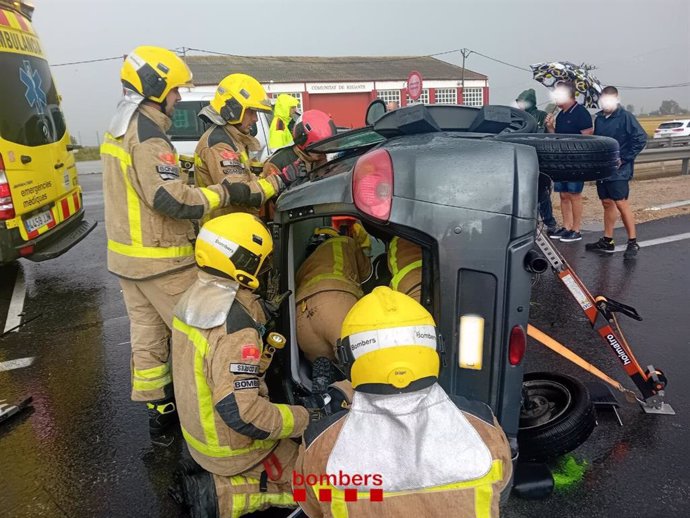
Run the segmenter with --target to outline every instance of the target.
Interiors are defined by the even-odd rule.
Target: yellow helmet
[[[124,87],[137,92],[147,99],[161,103],[172,89],[181,86],[192,86],[192,73],[186,63],[173,52],[163,48],[151,46],[139,46],[128,54],[122,66],[120,76]]]
[[[235,280],[245,287],[255,290],[259,287],[258,275],[263,271],[264,266],[270,266],[270,259],[266,260],[273,250],[273,242],[270,232],[260,219],[251,214],[238,212],[218,217],[210,220],[202,227],[196,240],[195,249],[195,256],[198,266],[211,274],[230,278]]]
[[[248,75],[239,73],[226,76],[219,84],[214,97],[210,104],[214,111],[222,117],[228,124],[237,124],[241,122],[247,109],[266,112],[271,112],[271,104],[263,87],[256,79]]]
[[[385,287],[378,287],[357,302],[348,313],[343,323],[338,349],[339,359],[345,366],[354,388],[363,392],[386,394],[415,391],[429,386],[437,380],[439,372],[439,360],[440,342],[433,318],[430,313],[411,297]]]

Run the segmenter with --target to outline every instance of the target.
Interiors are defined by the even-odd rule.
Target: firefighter
[[[295,507],[290,488],[290,480],[298,449],[297,443],[289,439],[301,436],[309,421],[309,412],[305,407],[270,403],[263,375],[262,355],[266,318],[260,298],[253,293],[259,286],[258,276],[269,263],[273,245],[269,231],[256,216],[245,213],[235,213],[210,220],[202,228],[196,240],[195,251],[198,275],[195,282],[176,306],[173,324],[173,371],[181,428],[189,450],[198,467],[186,470],[181,476],[183,498],[192,508],[192,517],[209,518],[236,517],[271,506]]]
[[[361,284],[367,280],[371,274],[371,264],[356,240],[348,236],[339,235],[337,231],[330,227],[316,227],[307,247],[307,257],[296,273],[296,330],[298,344],[308,360],[313,361],[320,357],[335,359],[335,347],[345,315],[363,294]]]
[[[306,148],[319,141],[332,136],[336,134],[336,126],[330,116],[319,110],[309,110],[304,112],[294,127],[293,131],[294,145],[276,151],[266,162],[264,169],[264,174],[278,174],[286,168],[291,169],[289,176],[305,176],[314,169],[326,162],[326,155],[306,151]]]
[[[512,473],[511,451],[506,437],[488,406],[457,396],[450,398],[437,382],[439,373],[439,340],[433,317],[418,303],[409,297],[385,287],[378,287],[355,304],[343,322],[339,351],[355,393],[349,410],[342,410],[310,424],[304,436],[293,479],[293,490],[306,489],[306,501],[299,503],[310,518],[328,518],[398,516],[423,516],[429,518],[452,516],[486,518],[498,516],[501,492],[507,487]],[[319,501],[319,489],[330,489],[330,502]],[[349,480],[341,476],[317,479],[309,474],[348,474]],[[345,489],[356,490],[356,499],[345,495]]]
[[[103,163],[103,183],[108,254],[108,270],[119,277],[131,328],[132,401],[146,402],[149,413],[149,425],[154,441],[169,441],[161,434],[176,418],[169,362],[169,338],[173,306],[194,279],[192,242],[194,235],[192,221],[214,209],[228,204],[232,195],[231,185],[227,182],[202,188],[189,187],[180,175],[176,151],[166,134],[171,125],[171,117],[175,104],[180,98],[178,87],[191,84],[192,75],[188,67],[176,54],[162,48],[141,45],[128,55],[121,69],[123,96],[101,148]]]
[[[396,236],[391,240],[388,250],[388,265],[392,278],[390,284],[390,288],[405,294],[420,302],[421,296],[422,274],[422,251],[420,246],[416,245],[409,241]]]
[[[264,89],[258,81],[252,77],[244,74],[231,74],[221,81],[210,104],[201,110],[200,117],[213,124],[201,137],[195,151],[195,178],[198,186],[204,186],[226,180],[231,182],[232,198],[241,201],[236,205],[213,211],[207,219],[232,212],[245,211],[258,214],[260,208],[266,201],[279,193],[296,178],[288,176],[291,170],[282,171],[265,178],[259,178],[256,173],[261,173],[261,164],[254,164],[249,155],[261,150],[261,143],[249,133],[257,120],[258,112],[271,112],[270,103]]]
[[[292,131],[295,118],[299,116],[299,100],[293,96],[284,93],[277,96],[273,111],[274,115],[269,128],[269,148],[276,150],[289,146],[293,143]]]

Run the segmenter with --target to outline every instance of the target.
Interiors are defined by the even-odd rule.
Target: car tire
[[[620,155],[618,142],[614,139],[608,137],[581,135],[538,134],[512,134],[497,135],[496,140],[531,146],[536,150],[539,162],[540,172],[546,174],[554,181],[592,181],[607,178],[617,172]]]
[[[596,412],[587,388],[582,382],[569,376],[548,372],[526,373],[523,382],[523,402],[520,413],[520,423],[518,435],[518,442],[520,459],[528,461],[544,461],[564,454],[578,447],[589,437],[596,425]]]

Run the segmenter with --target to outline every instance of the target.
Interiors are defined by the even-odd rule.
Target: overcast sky
[[[465,47],[522,67],[541,61],[562,60],[591,63],[599,67],[594,73],[606,84],[637,86],[668,85],[690,81],[690,0],[247,0],[35,0],[34,24],[51,64],[121,55],[142,44],[179,48],[184,46],[243,55],[425,55]],[[96,144],[96,131],[102,135],[120,95],[119,73],[120,61],[53,68],[71,132],[86,144]],[[511,103],[524,88],[535,87],[540,102],[549,100],[547,90],[531,80],[531,74],[474,55],[469,56],[466,68],[489,75],[492,103]],[[682,106],[690,108],[690,87],[667,89],[622,91],[622,102],[649,111],[658,108],[662,99],[676,99]],[[459,53],[441,56],[445,60],[460,64]]]

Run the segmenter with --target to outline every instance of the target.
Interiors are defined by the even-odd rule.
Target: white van
[[[169,135],[179,155],[192,157],[194,153],[199,140],[210,124],[203,121],[198,117],[199,111],[211,101],[215,92],[215,87],[180,88],[181,100],[176,104],[174,113],[172,118],[173,122]],[[274,151],[268,147],[269,127],[273,114],[259,113],[256,130],[256,138],[261,142],[262,150],[257,159],[263,162]]]

